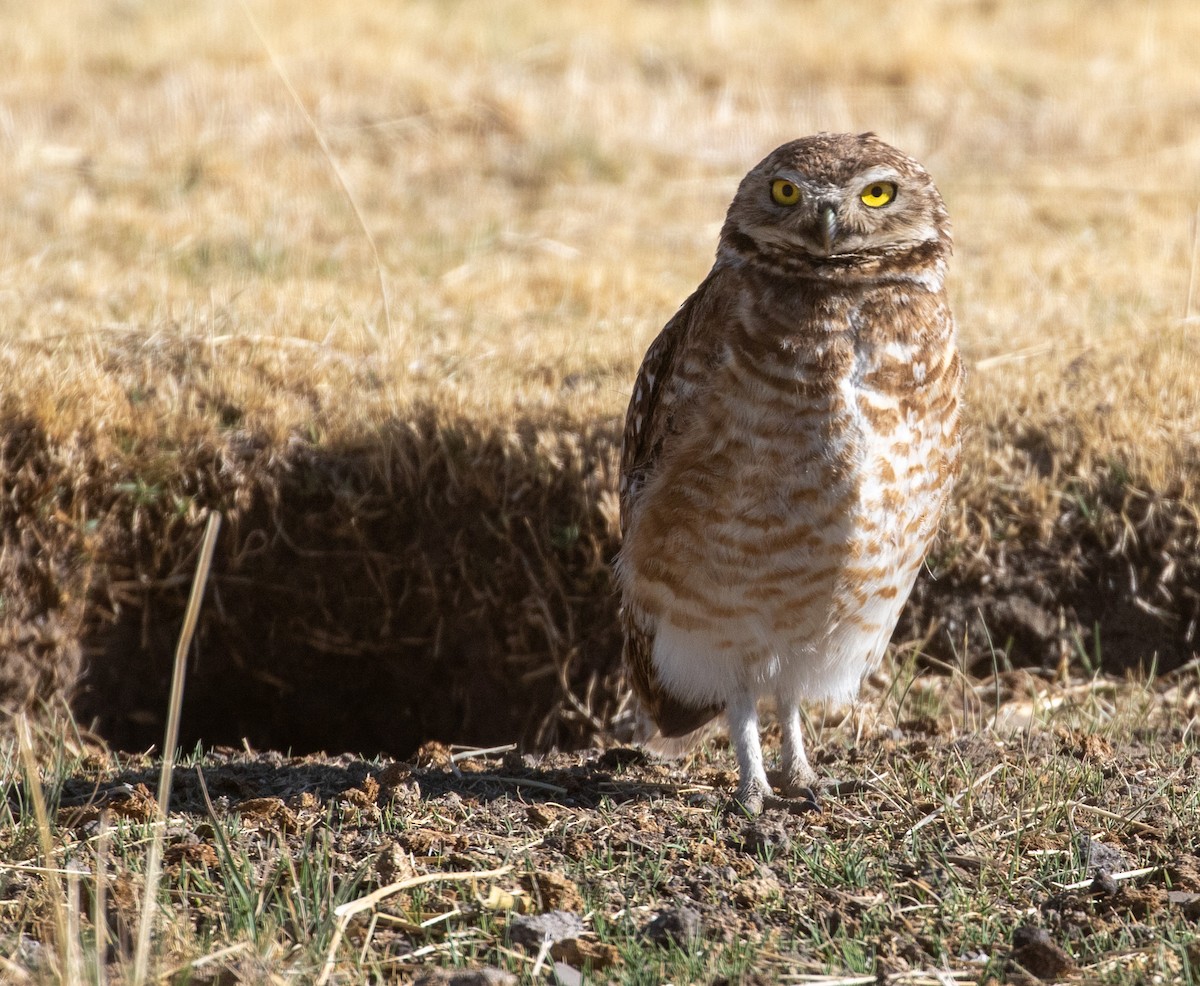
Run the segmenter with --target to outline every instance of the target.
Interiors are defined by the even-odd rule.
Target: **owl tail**
[[[720,727],[719,708],[698,709],[687,707],[691,715],[684,717],[672,717],[664,729],[643,703],[639,703],[636,711],[633,738],[635,744],[658,756],[674,759],[685,755],[701,742],[718,731]]]
[[[719,723],[714,720],[691,732],[677,737],[666,737],[656,730],[646,737],[635,737],[636,744],[654,755],[668,759],[677,759],[689,753],[706,738],[719,731]]]

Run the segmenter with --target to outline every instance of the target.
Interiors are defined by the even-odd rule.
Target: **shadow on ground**
[[[627,768],[646,768],[650,760],[639,751],[620,747],[579,757],[543,760],[540,756],[511,752],[499,760],[466,763],[461,770],[446,747],[435,742],[423,745],[411,761],[394,761],[383,767],[351,755],[287,757],[275,752],[256,753],[208,751],[201,766],[175,768],[168,811],[205,816],[211,803],[226,810],[270,797],[295,806],[307,801],[330,802],[365,789],[404,789],[405,793],[426,802],[456,797],[482,803],[516,798],[526,805],[547,802],[560,806],[594,809],[604,801],[619,804],[656,795],[676,793],[679,784],[648,780]],[[68,822],[76,812],[87,818],[103,809],[128,816],[144,809],[147,817],[154,815],[153,793],[159,788],[161,763],[147,761],[129,766],[99,781],[81,775],[65,780],[57,803]]]
[[[58,695],[69,697],[78,721],[121,749],[146,749],[161,742],[172,660],[208,507],[223,512],[224,522],[188,672],[180,742],[309,752],[323,750],[406,756],[429,738],[483,746],[516,742],[526,749],[579,748],[592,744],[622,704],[617,603],[609,565],[616,551],[616,421],[585,428],[548,419],[489,423],[420,406],[347,444],[275,443],[238,431],[188,447],[118,453],[110,436],[54,441],[29,420],[0,421],[0,706],[29,707]],[[1098,482],[1085,517],[1067,496],[1048,542],[943,544],[931,572],[924,573],[896,633],[897,642],[918,642],[931,658],[979,672],[1003,664],[1053,666],[1086,658],[1118,672],[1154,660],[1165,671],[1192,658],[1200,579],[1195,518],[1181,501],[1132,495],[1132,485]],[[1145,588],[1159,585],[1169,568],[1176,588],[1145,605]],[[1121,541],[1105,532],[1129,527],[1139,534]]]
[[[276,449],[241,440],[189,464],[187,496],[226,515],[189,671],[182,729],[183,740],[281,749],[408,753],[430,736],[483,745],[519,741],[529,746],[578,745],[612,713],[618,689],[616,607],[607,567],[617,545],[604,495],[612,488],[613,435],[605,428],[590,434],[552,433],[527,421],[496,428],[425,409],[381,428],[359,446]],[[108,584],[96,586],[100,614],[88,631],[89,661],[74,707],[117,746],[136,749],[158,741],[166,698],[169,668],[195,557],[198,522],[163,538],[143,537],[108,562]]]

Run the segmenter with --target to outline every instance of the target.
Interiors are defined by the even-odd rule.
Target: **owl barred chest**
[[[942,302],[925,291],[908,300],[909,311],[931,329],[916,339],[898,336],[891,322],[878,316],[881,306],[868,290],[852,296],[805,291],[789,307],[753,283],[737,306],[743,331],[727,334],[715,360],[697,348],[676,368],[681,388],[698,409],[688,429],[664,450],[653,477],[641,493],[644,507],[630,523],[622,569],[637,576],[627,595],[634,607],[656,622],[657,672],[664,685],[690,704],[715,705],[740,682],[792,676],[805,695],[845,697],[880,657],[930,541],[954,465],[943,428],[954,421],[925,407],[946,405],[936,370],[953,358],[953,324]],[[714,660],[696,662],[696,650],[712,651]]]
[[[779,147],[744,178],[729,209],[713,270],[656,339],[645,356],[628,410],[622,454],[621,510],[623,545],[618,560],[627,664],[642,707],[659,737],[681,737],[724,710],[740,762],[739,800],[758,811],[771,798],[758,737],[757,699],[773,695],[783,724],[783,787],[796,788],[814,777],[805,757],[796,706],[800,697],[849,696],[882,654],[932,538],[958,465],[958,397],[962,373],[943,282],[951,245],[948,218],[936,189],[921,165],[872,136],[820,134]]]

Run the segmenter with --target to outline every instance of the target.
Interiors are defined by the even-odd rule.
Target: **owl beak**
[[[824,249],[826,254],[833,254],[833,245],[837,237],[838,231],[836,208],[834,204],[827,202],[821,204],[819,208],[820,224],[820,232]]]

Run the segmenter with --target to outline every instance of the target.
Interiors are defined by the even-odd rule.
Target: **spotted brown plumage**
[[[758,699],[773,696],[784,731],[780,786],[785,796],[799,795],[815,781],[801,738],[798,704],[802,698],[847,698],[879,661],[937,527],[958,463],[958,406],[962,372],[943,280],[952,245],[948,215],[933,182],[920,164],[871,135],[820,134],[783,145],[752,170],[739,186],[723,227],[713,270],[647,350],[628,406],[622,454],[620,502],[623,545],[617,561],[627,662],[653,745],[690,734],[724,711],[740,765],[739,800],[750,811],[788,802],[775,796],[766,777],[758,731]]]

